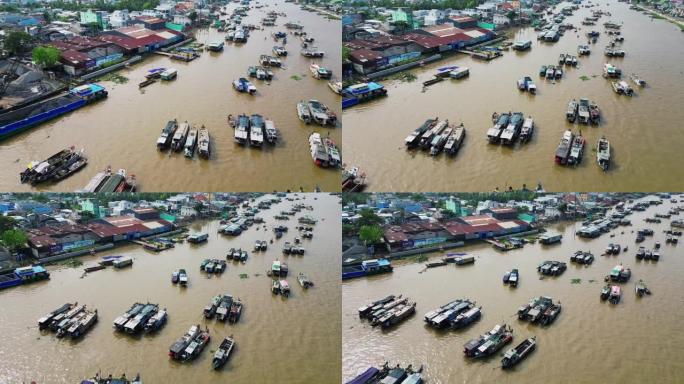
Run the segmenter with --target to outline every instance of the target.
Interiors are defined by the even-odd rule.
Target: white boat
[[[160,78],[167,81],[175,79],[177,76],[178,71],[174,68],[170,68],[165,70],[160,74]]]
[[[233,82],[233,88],[239,92],[246,93],[253,95],[255,94],[257,90],[255,86],[245,78],[239,78]]]
[[[265,131],[266,141],[271,144],[275,144],[277,142],[278,138],[278,132],[273,121],[271,120],[265,120],[264,123],[265,127]]]
[[[299,119],[308,124],[312,121],[312,119],[310,111],[307,102],[302,101],[297,104],[297,112]]]
[[[315,164],[321,167],[329,167],[329,157],[327,149],[321,138],[320,134],[314,131],[309,137],[310,149],[312,158]]]
[[[343,87],[342,82],[338,81],[330,81],[328,84],[328,86],[333,92],[337,94],[341,94]]]
[[[171,148],[176,151],[180,151],[185,143],[188,134],[190,129],[188,122],[187,121],[180,124],[173,137],[171,144]]]
[[[189,132],[184,148],[184,153],[185,157],[190,158],[194,156],[195,149],[197,145],[198,134],[198,130],[197,129],[193,129]]]
[[[220,41],[215,41],[217,42],[211,42],[207,44],[207,49],[210,51],[216,51],[214,52],[222,51],[224,47],[224,42]]]
[[[646,81],[642,79],[636,74],[632,74],[630,77],[636,85],[643,87],[646,85]]]
[[[521,142],[526,142],[530,140],[533,134],[534,128],[534,123],[533,118],[529,117],[524,120],[520,135],[520,138]]]
[[[600,167],[605,171],[609,168],[611,156],[610,142],[604,137],[602,137],[598,140],[597,149],[597,161]]]
[[[234,136],[234,140],[239,144],[243,145],[247,143],[249,134],[247,127],[241,126],[237,126],[235,129]]]
[[[209,133],[204,124],[199,131],[198,146],[198,152],[201,157],[208,158],[210,157],[210,138]]]
[[[612,83],[612,86],[614,90],[617,94],[620,94],[628,96],[633,96],[633,90],[626,81],[617,81]]]
[[[263,130],[261,126],[251,126],[250,131],[250,145],[257,147],[261,147],[264,141]]]
[[[312,74],[314,78],[321,79],[330,79],[332,76],[332,71],[313,62],[310,66],[310,71]]]
[[[460,79],[469,76],[469,68],[465,67],[457,67],[449,72],[449,76],[454,79]]]
[[[124,257],[113,261],[112,264],[114,268],[122,268],[133,265],[133,259],[130,257]]]
[[[329,125],[336,125],[336,116],[329,110],[327,106],[317,100],[312,99],[307,102],[310,113],[311,119],[315,122],[322,126]]]

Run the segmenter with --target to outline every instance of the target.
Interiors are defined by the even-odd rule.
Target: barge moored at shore
[[[107,97],[108,93],[106,89],[98,84],[91,83],[75,87],[65,94],[20,108],[6,112],[0,114],[0,140],[3,140],[15,134],[83,107],[89,104]]]
[[[382,85],[375,82],[370,82],[366,83],[361,83],[349,86],[341,90],[341,95],[343,96],[342,107],[344,109],[349,108],[358,104],[378,98],[382,97],[387,95],[387,89]]]

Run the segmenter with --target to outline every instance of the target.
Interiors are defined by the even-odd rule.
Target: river
[[[133,267],[122,270],[104,269],[81,278],[82,268],[51,268],[51,280],[0,291],[0,323],[4,336],[0,348],[0,383],[75,383],[100,371],[117,375],[127,371],[129,377],[139,372],[145,383],[181,382],[204,383],[220,381],[239,383],[339,383],[341,354],[340,341],[340,244],[339,197],[323,194],[299,194],[304,200],[285,201],[257,214],[266,220],[267,232],[254,226],[236,238],[217,235],[218,221],[193,224],[189,232],[204,231],[210,233],[208,242],[200,245],[180,244],[173,249],[156,254],[132,245],[83,259],[86,265],[107,254],[131,255],[134,259]],[[264,276],[274,259],[281,258],[281,244],[296,237],[296,220],[275,222],[272,216],[301,202],[314,207],[313,211],[304,210],[295,217],[308,214],[318,219],[312,240],[303,240],[306,256],[284,257],[290,268],[291,297],[286,299],[270,294],[271,278]],[[99,311],[99,322],[78,342],[57,339],[52,333],[41,333],[36,326],[37,319],[68,301],[77,301]],[[170,319],[158,334],[133,337],[113,331],[112,322],[135,302],[148,300],[168,309]],[[193,325],[198,323],[209,328],[212,339],[202,354],[190,363],[174,363],[167,355],[169,346]],[[241,320],[236,325],[203,318],[202,311],[214,295],[228,293],[241,299],[245,305]],[[198,269],[203,258],[221,258],[230,247],[248,249],[250,253],[246,265],[230,262],[224,275],[209,278]],[[222,338],[233,334],[237,347],[223,371],[212,371],[211,360]],[[266,253],[251,253],[255,239],[274,239],[271,227],[282,224],[288,226],[290,232],[270,245]],[[185,290],[170,282],[171,271],[184,267],[189,273],[189,285]],[[315,286],[304,291],[295,278],[302,271],[314,281]],[[248,278],[240,279],[240,273],[248,274]]]
[[[44,159],[66,147],[84,148],[90,164],[78,173],[56,184],[38,186],[40,190],[69,192],[83,188],[94,175],[109,165],[114,169],[124,168],[137,177],[141,191],[249,191],[298,190],[313,191],[317,185],[324,191],[339,191],[340,173],[315,166],[311,158],[308,137],[313,130],[329,135],[341,147],[341,123],[335,128],[322,128],[300,122],[295,111],[298,100],[319,99],[340,116],[341,111],[340,98],[328,88],[327,81],[314,79],[308,70],[312,60],[301,55],[299,38],[289,34],[287,45],[290,54],[283,60],[285,69],[275,69],[275,79],[269,84],[254,80],[259,92],[255,98],[232,90],[232,81],[239,77],[246,77],[248,66],[257,65],[260,54],[272,54],[273,40],[270,34],[278,30],[286,31],[284,24],[289,21],[298,21],[326,54],[319,62],[333,71],[333,77],[341,73],[340,22],[301,9],[296,4],[277,1],[264,8],[250,10],[243,23],[257,25],[270,9],[286,13],[288,17],[278,16],[276,26],[254,31],[246,44],[236,45],[227,41],[223,53],[203,52],[201,57],[190,63],[172,61],[167,57],[151,55],[138,64],[118,72],[130,80],[126,83],[101,82],[109,91],[109,98],[0,142],[0,163],[5,164],[0,171],[0,190],[22,191],[37,190],[19,183],[19,174],[30,161]],[[189,161],[179,153],[158,152],[155,143],[167,121],[175,118],[208,128],[212,141],[212,155],[209,161],[197,158]],[[273,120],[282,137],[278,145],[260,150],[240,147],[233,141],[233,130],[227,124],[227,114],[258,113]],[[166,83],[155,83],[139,91],[138,84],[150,68],[175,67],[179,72],[177,80]],[[196,37],[199,42],[223,41],[225,34],[212,28],[196,31]],[[231,9],[238,5],[232,3],[227,6]]]
[[[385,362],[418,365],[424,364],[427,383],[553,383],[640,382],[680,383],[684,373],[684,362],[677,357],[684,339],[681,318],[684,314],[682,299],[684,260],[681,245],[673,246],[665,243],[664,230],[670,226],[667,219],[661,224],[646,224],[641,220],[657,212],[665,213],[672,204],[666,203],[628,216],[634,226],[618,228],[596,239],[588,240],[573,236],[580,223],[556,224],[553,229],[563,234],[562,243],[553,246],[527,245],[523,248],[503,253],[486,244],[468,246],[461,251],[477,258],[474,265],[459,267],[450,264],[418,273],[425,268],[423,263],[397,262],[393,273],[343,282],[343,378],[350,379],[371,365],[379,366]],[[501,353],[534,334],[537,338],[537,350],[511,371],[501,370],[499,353],[485,360],[468,360],[463,355],[463,345],[469,340],[489,330],[502,321],[512,326],[514,339]],[[416,314],[388,332],[374,328],[359,319],[357,309],[368,302],[390,294],[401,294],[417,302]],[[482,306],[482,319],[463,330],[438,332],[424,324],[422,315],[460,296],[470,298]],[[515,315],[519,306],[540,295],[550,296],[562,303],[562,312],[553,324],[546,328],[519,321]],[[605,275],[619,262],[633,270],[631,280],[625,284],[621,302],[615,306],[599,299]],[[656,240],[662,243],[660,262],[638,262],[635,257],[635,230],[647,227],[653,229],[656,235],[641,244],[650,249]],[[539,280],[536,266],[544,260],[567,261],[568,269],[559,277]],[[591,251],[596,257],[594,264],[587,267],[571,264],[568,259],[577,250]],[[521,277],[517,290],[501,284],[503,273],[517,267]],[[634,292],[634,282],[642,278],[654,293],[638,299]],[[600,256],[611,241],[630,248],[617,256]],[[570,283],[573,278],[582,279],[578,285]]]
[[[526,52],[504,51],[504,56],[485,63],[460,54],[412,71],[418,78],[413,83],[394,80],[381,81],[388,88],[388,96],[344,111],[346,161],[365,169],[370,191],[478,191],[498,188],[534,186],[539,182],[549,191],[587,190],[598,191],[656,191],[677,189],[684,170],[676,160],[684,144],[684,135],[679,134],[678,127],[684,119],[684,111],[679,106],[684,96],[684,72],[679,64],[684,60],[684,35],[677,26],[665,20],[654,20],[638,11],[630,10],[628,4],[610,0],[600,2],[601,7],[581,8],[564,21],[582,28],[576,33],[569,31],[556,43],[543,43],[536,40],[536,33],[531,27],[515,31],[513,40],[524,39],[532,40],[532,49]],[[465,125],[467,133],[464,145],[454,158],[405,151],[404,138],[427,119],[435,116]],[[495,112],[520,111],[534,119],[536,128],[532,142],[511,148],[487,144],[486,132],[491,126],[491,114]],[[540,65],[557,64],[560,53],[576,54],[577,45],[587,43],[584,33],[591,29],[602,32],[589,57],[580,57],[577,69],[565,65],[563,78],[555,83],[539,78]],[[555,165],[553,160],[556,148],[565,130],[579,128],[587,141],[583,163],[575,169]],[[597,127],[574,126],[564,119],[569,100],[585,97],[597,102],[601,109],[603,122]],[[615,94],[608,80],[601,77],[603,65],[607,60],[623,70],[623,79],[632,83],[628,75],[636,72],[649,83],[632,98]],[[625,58],[607,59],[602,53],[609,40],[601,24],[610,20],[623,24]],[[470,68],[470,77],[462,80],[450,80],[431,86],[422,94],[422,82],[431,78],[438,68],[449,65],[464,66]],[[596,164],[596,142],[603,134],[610,140],[613,150],[612,168],[604,174]],[[531,76],[539,89],[536,96],[516,90],[516,81],[524,75]],[[582,26],[580,21],[597,9],[611,11],[612,17],[604,16],[593,26]]]

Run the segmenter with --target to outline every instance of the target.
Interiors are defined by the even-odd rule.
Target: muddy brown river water
[[[94,175],[106,167],[123,168],[137,177],[142,191],[249,191],[298,190],[313,191],[317,185],[324,191],[339,191],[339,173],[315,166],[311,158],[308,137],[313,130],[328,135],[341,147],[341,122],[336,129],[303,124],[297,117],[296,104],[301,99],[319,99],[340,116],[340,98],[329,89],[325,80],[317,80],[310,75],[309,67],[313,60],[300,55],[300,38],[288,34],[287,48],[290,54],[283,60],[285,69],[275,69],[275,79],[269,84],[254,80],[259,92],[254,98],[232,90],[232,81],[239,77],[246,77],[248,66],[257,65],[260,54],[272,54],[273,40],[270,33],[287,30],[283,25],[289,21],[298,21],[315,40],[314,45],[325,52],[325,57],[317,62],[331,69],[335,77],[341,73],[340,21],[300,9],[298,5],[277,1],[264,8],[250,10],[242,23],[258,25],[267,12],[274,9],[288,15],[277,17],[276,26],[254,31],[246,44],[236,45],[227,41],[223,53],[203,52],[201,57],[190,63],[173,61],[166,57],[153,55],[128,69],[117,72],[129,79],[128,83],[116,84],[106,81],[101,82],[109,91],[109,98],[1,142],[0,153],[0,190],[31,191],[31,186],[19,184],[19,174],[31,160],[42,160],[66,147],[84,148],[89,159],[89,166],[57,184],[38,186],[42,190],[71,192],[83,188]],[[155,143],[167,121],[174,118],[208,128],[212,139],[212,155],[209,161],[196,158],[189,160],[179,153],[158,152]],[[261,150],[241,147],[234,142],[233,131],[226,123],[227,114],[260,114],[272,120],[280,131],[281,141],[274,147],[267,147]],[[139,91],[138,86],[150,68],[173,67],[179,69],[176,81],[155,83]],[[197,31],[195,36],[200,43],[223,40],[225,34],[212,28]]]
[[[340,320],[340,209],[338,197],[322,194],[299,194],[306,199],[292,202],[284,201],[257,215],[265,218],[267,230],[253,226],[239,237],[223,237],[217,234],[218,221],[193,224],[190,232],[204,231],[210,234],[208,242],[200,245],[180,244],[173,249],[155,254],[133,245],[83,259],[86,265],[107,254],[131,255],[134,259],[133,267],[121,270],[105,269],[81,278],[82,268],[52,268],[49,281],[3,290],[0,294],[0,327],[4,335],[0,348],[0,383],[75,383],[98,372],[135,375],[139,371],[145,383],[181,382],[188,383],[230,382],[239,383],[338,383],[341,369]],[[58,339],[51,333],[41,333],[36,326],[37,319],[68,301],[77,301],[99,310],[99,322],[78,342]],[[169,309],[168,323],[158,334],[133,337],[113,331],[112,324],[114,319],[128,309],[134,301],[149,301]],[[296,220],[275,222],[271,216],[300,202],[314,206],[314,211],[303,211],[295,217],[310,214],[318,219],[312,240],[303,240],[306,256],[284,257],[281,252],[282,244],[296,237]],[[189,363],[174,363],[167,355],[169,346],[193,324],[209,327],[211,342],[197,359]],[[213,296],[227,292],[242,300],[245,306],[240,323],[232,324],[203,319],[202,311]],[[198,269],[203,258],[222,258],[230,247],[250,249],[247,264],[229,262],[227,271],[222,275],[209,278]],[[276,257],[286,261],[290,268],[289,280],[293,295],[287,300],[270,293],[271,279],[264,274]],[[234,334],[237,348],[222,371],[212,371],[211,360],[222,338]],[[251,252],[255,240],[274,238],[271,228],[280,224],[288,226],[290,231],[261,254]],[[185,290],[170,282],[171,272],[183,267],[189,272],[189,285]],[[316,285],[305,291],[295,280],[299,272],[305,272]],[[239,277],[242,272],[249,275],[245,280]]]
[[[670,202],[629,216],[633,226],[618,228],[592,241],[575,237],[574,232],[581,224],[555,225],[553,229],[564,234],[561,244],[550,246],[536,244],[504,253],[495,250],[488,244],[468,246],[460,250],[476,257],[474,265],[459,267],[450,264],[420,273],[425,267],[423,263],[397,262],[393,273],[343,282],[343,378],[348,380],[371,365],[378,366],[384,362],[419,365],[424,364],[425,376],[429,384],[464,383],[631,383],[640,382],[681,383],[684,372],[684,363],[677,357],[684,339],[681,318],[684,314],[683,290],[684,256],[681,246],[666,245],[663,230],[669,227],[669,220],[659,224],[645,224],[642,219],[657,212],[666,213]],[[417,302],[417,314],[387,332],[359,320],[357,309],[368,302],[390,294],[402,294]],[[482,319],[461,331],[436,331],[425,324],[423,317],[426,313],[459,297],[470,298],[482,306]],[[463,357],[463,345],[469,340],[491,329],[495,324],[505,322],[512,326],[514,338],[512,343],[488,359],[470,360]],[[552,325],[544,328],[517,320],[517,308],[538,295],[549,295],[563,304],[562,312]],[[632,269],[632,279],[623,285],[622,301],[615,306],[599,299],[604,277],[619,263]],[[510,372],[500,369],[500,353],[533,335],[537,337],[537,350]],[[655,230],[655,236],[641,244],[650,249],[656,240],[662,243],[660,262],[636,261],[635,230],[647,227]],[[544,260],[567,261],[568,269],[559,277],[540,280],[535,267]],[[590,251],[597,257],[593,265],[585,267],[568,263],[575,250]],[[522,278],[517,289],[502,285],[503,273],[517,267]],[[617,256],[600,256],[611,241],[630,248]],[[654,293],[650,296],[635,297],[634,282],[642,278]],[[571,284],[573,278],[582,279],[580,284]]]
[[[520,188],[525,183],[531,188],[539,182],[549,191],[587,190],[596,191],[657,191],[677,189],[684,174],[680,161],[684,138],[678,129],[684,119],[681,101],[684,97],[684,72],[680,63],[684,61],[684,35],[677,26],[664,20],[653,20],[638,11],[628,9],[629,5],[611,0],[593,8],[581,8],[564,21],[581,27],[577,34],[569,31],[556,43],[543,43],[536,40],[536,33],[531,27],[518,31],[513,39],[532,39],[532,49],[526,52],[504,51],[504,56],[485,63],[461,54],[412,71],[418,78],[414,82],[382,81],[389,91],[387,97],[344,111],[346,161],[362,168],[368,174],[369,190],[376,191],[477,191],[509,187]],[[587,141],[583,163],[575,169],[555,165],[553,160],[556,148],[565,130],[573,129],[577,134],[579,127],[564,120],[568,101],[581,97],[596,101],[602,110],[603,121],[599,127],[580,127]],[[404,138],[427,119],[435,116],[465,125],[467,133],[464,145],[453,159],[443,155],[435,159],[425,152],[409,152],[404,149]],[[491,126],[491,114],[495,112],[521,111],[535,120],[536,129],[531,143],[511,148],[487,144],[486,132]],[[589,56],[580,58],[578,68],[564,67],[564,78],[553,83],[537,76],[541,65],[557,64],[560,53],[576,54],[577,45],[587,41],[583,34],[592,28],[602,33]],[[601,77],[603,64],[608,61],[621,68],[625,76],[636,72],[649,83],[644,89],[635,88],[636,96],[631,98],[615,94],[608,80]],[[602,53],[609,40],[601,24],[610,20],[623,24],[625,58],[607,59]],[[441,68],[450,65],[470,67],[470,77],[462,80],[450,80],[430,86],[423,94],[421,85]],[[613,165],[609,172],[603,173],[596,164],[596,142],[603,134],[609,139],[613,148]],[[538,88],[536,97],[516,89],[516,80],[525,75],[532,77]],[[581,21],[595,9],[609,10],[613,17],[602,16],[595,26],[581,26]]]

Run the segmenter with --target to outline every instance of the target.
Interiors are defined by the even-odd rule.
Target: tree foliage
[[[5,39],[4,44],[4,49],[15,55],[28,51],[27,50],[32,41],[32,38],[29,34],[22,31],[13,31],[8,33]]]
[[[383,219],[377,215],[370,209],[364,209],[359,212],[360,218],[357,223],[360,227],[367,226],[374,226],[374,225],[378,226],[384,223]]]
[[[359,239],[363,241],[367,245],[379,243],[383,236],[383,231],[381,227],[377,225],[365,225],[360,227],[359,234]]]
[[[23,230],[17,229],[11,229],[3,232],[0,238],[1,243],[11,250],[15,250],[25,245],[28,239],[27,235]]]
[[[33,49],[32,56],[33,61],[37,64],[42,67],[52,67],[58,62],[60,58],[60,54],[59,50],[53,47],[47,46],[40,46]]]
[[[0,233],[2,233],[10,229],[14,228],[14,219],[10,217],[0,215]]]

